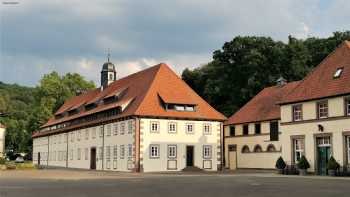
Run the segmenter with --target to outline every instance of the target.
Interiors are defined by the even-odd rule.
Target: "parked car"
[[[21,156],[20,156],[15,159],[15,163],[24,163],[24,158]]]

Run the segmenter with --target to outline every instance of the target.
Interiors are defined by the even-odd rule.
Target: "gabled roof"
[[[227,118],[213,108],[199,96],[180,78],[165,64],[159,64],[116,81],[110,84],[106,89],[102,90],[98,88],[81,95],[69,99],[55,114],[56,115],[61,114],[70,110],[79,108],[85,104],[96,103],[112,95],[118,95],[122,93],[121,99],[114,103],[98,105],[96,108],[88,111],[83,110],[83,108],[76,114],[58,119],[53,117],[44,125],[41,127],[46,127],[95,113],[118,107],[126,106],[118,116],[119,117],[133,116],[166,117],[196,119],[219,120],[223,121]],[[194,104],[196,108],[195,112],[183,111],[165,110],[161,103],[160,95],[167,103],[167,101],[178,104]]]
[[[300,84],[283,99],[280,104],[292,103],[323,98],[340,95],[349,94],[350,92],[350,41],[344,41],[341,45],[330,54],[310,73],[300,82]],[[344,68],[339,78],[334,78],[334,75],[338,68]]]
[[[286,94],[295,88],[299,84],[299,80],[295,82],[291,82],[286,84],[282,86],[275,86],[269,87],[264,89],[260,92],[237,112],[228,119],[225,123],[225,125],[238,124],[271,120],[275,120],[280,119],[280,107],[278,103],[283,97]]]

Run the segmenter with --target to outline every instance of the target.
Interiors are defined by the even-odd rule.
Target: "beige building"
[[[6,127],[0,123],[0,157],[4,156],[5,154],[5,133]]]
[[[324,60],[288,94],[281,100],[281,131],[282,155],[284,159],[288,164],[293,165],[298,162],[301,156],[305,155],[312,167],[309,171],[321,174],[327,174],[326,165],[331,155],[345,168],[349,168],[350,164],[350,67],[350,43],[347,41],[342,44]]]
[[[281,100],[284,95],[296,86],[299,82],[286,83],[286,81],[281,77],[277,82],[276,86],[269,87],[264,89],[237,112],[228,119],[225,123],[224,129],[225,133],[224,141],[225,147],[225,167],[233,170],[238,168],[243,169],[271,169],[275,168],[275,162],[281,155],[281,148],[280,137],[281,133],[280,124],[280,108],[277,103]]]
[[[75,168],[104,170],[149,172],[154,171],[178,171],[188,167],[196,167],[207,170],[216,171],[222,164],[221,138],[225,117],[214,109],[200,97],[165,64],[160,64],[115,81],[116,74],[114,65],[108,61],[104,64],[101,74],[101,87],[68,100],[42,128],[41,130],[33,135],[33,162],[42,165]]]

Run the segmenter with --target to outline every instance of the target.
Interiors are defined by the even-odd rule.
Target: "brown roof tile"
[[[310,73],[302,80],[298,86],[285,97],[281,102],[281,104],[293,103],[298,102],[309,100],[318,99],[332,96],[341,95],[350,93],[350,41],[345,41],[336,49],[330,54]],[[338,79],[333,77],[335,73],[338,68],[343,68],[342,74]]]
[[[111,84],[104,90],[96,89],[79,96],[69,99],[55,114],[59,114],[81,106],[87,103],[92,103],[114,94],[119,94],[120,92],[125,90],[125,94],[123,93],[121,100],[115,103],[104,105],[100,105],[93,110],[85,111],[83,110],[77,114],[70,116],[66,116],[60,119],[51,118],[43,127],[51,126],[60,123],[105,110],[117,107],[132,100],[131,104],[117,117],[123,117],[135,115],[142,116],[163,117],[186,118],[200,119],[217,120],[223,120],[227,119],[213,108],[200,97],[165,64],[159,64],[116,81]],[[161,105],[159,97],[160,95],[167,102],[182,104],[194,104],[197,106],[195,112],[184,112],[165,110]]]
[[[299,84],[299,80],[295,82],[291,82],[286,84],[282,86],[275,86],[269,87],[264,89],[246,104],[237,112],[228,119],[225,123],[225,125],[235,124],[239,124],[251,122],[255,122],[271,120],[280,119],[280,107],[278,103],[283,97],[287,93],[295,88]]]

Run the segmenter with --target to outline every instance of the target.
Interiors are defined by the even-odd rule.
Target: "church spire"
[[[110,49],[108,48],[107,58],[107,62],[103,64],[101,74],[101,85],[103,88],[103,89],[105,88],[111,83],[116,80],[116,71],[115,66],[114,64],[110,62]]]

